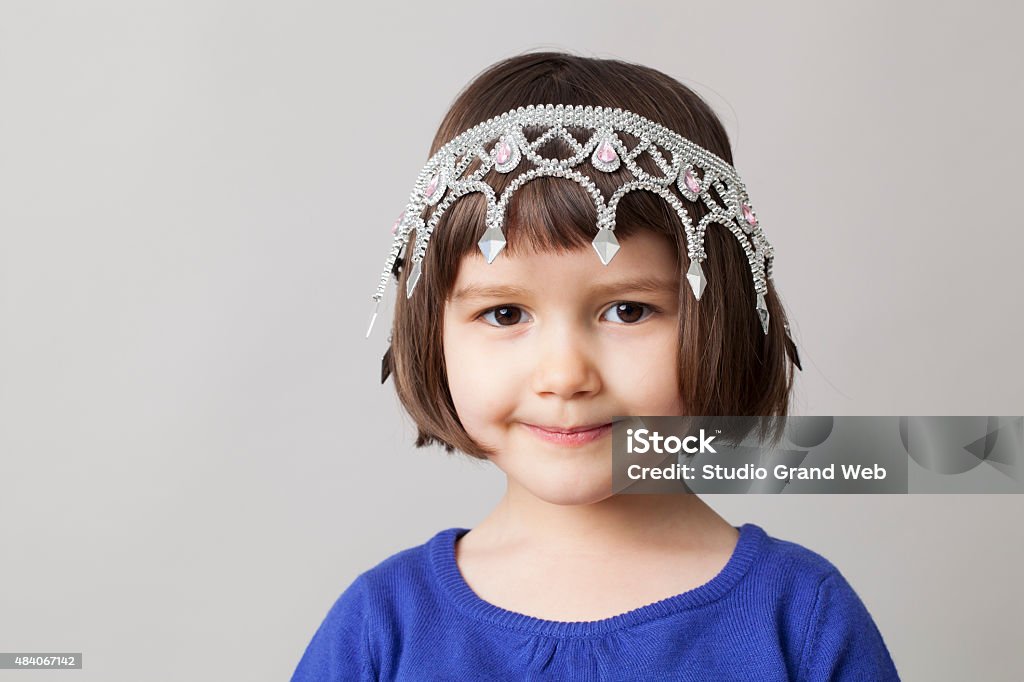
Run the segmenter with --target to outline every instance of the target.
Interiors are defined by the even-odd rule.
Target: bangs
[[[535,253],[560,253],[581,249],[592,249],[592,242],[597,233],[597,208],[588,190],[574,179],[554,176],[542,176],[531,179],[515,189],[507,207],[502,230],[507,243],[498,257],[507,254],[513,256]],[[471,192],[454,201],[439,220],[431,236],[424,267],[442,300],[446,299],[457,277],[459,264],[467,254],[482,255],[477,244],[486,230],[487,200],[480,192]],[[642,228],[670,237],[681,267],[688,266],[685,232],[676,212],[663,198],[651,192],[638,189],[628,193],[618,202],[614,234],[621,243]],[[606,202],[620,185],[635,179],[625,165],[611,173],[597,171],[587,162],[573,168],[594,182]],[[482,180],[494,189],[496,200],[525,170],[526,162],[514,171],[504,175],[491,169]],[[539,148],[537,153],[546,158],[569,158],[574,152],[564,140],[554,138]],[[682,197],[674,186],[669,187],[687,210],[694,225],[704,213],[701,209]],[[636,159],[637,165],[653,175],[661,174],[653,160],[645,154]],[[477,159],[466,171],[467,176],[479,168],[480,163]]]

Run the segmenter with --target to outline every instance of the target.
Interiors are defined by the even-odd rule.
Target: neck
[[[628,549],[649,553],[653,551],[700,547],[717,542],[725,535],[732,537],[735,533],[731,525],[694,494],[616,494],[595,503],[576,505],[558,505],[541,499],[509,479],[505,495],[488,517],[473,529],[479,540],[491,544],[527,546],[538,550],[561,554],[591,555]]]

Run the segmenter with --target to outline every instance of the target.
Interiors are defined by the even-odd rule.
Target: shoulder
[[[327,618],[344,620],[355,616],[369,632],[369,639],[386,635],[388,631],[422,611],[434,608],[439,600],[438,570],[453,553],[455,537],[465,529],[449,528],[437,532],[423,543],[396,552],[359,574],[335,602]]]
[[[799,543],[774,537],[757,525],[746,524],[740,531],[748,534],[750,538],[748,542],[752,556],[747,583],[752,583],[752,587],[769,589],[784,603],[799,611],[805,611],[811,608],[819,590],[825,582],[845,581],[838,567],[821,554]]]
[[[760,541],[759,563],[785,575],[789,575],[802,581],[819,582],[838,572],[837,567],[829,560],[820,554],[798,543],[771,536],[758,526],[747,523],[753,528]]]
[[[392,596],[403,595],[428,588],[436,582],[436,564],[444,559],[448,551],[453,549],[456,535],[466,530],[458,528],[448,528],[438,532],[421,544],[394,553],[357,576],[356,581],[369,596],[387,594]]]
[[[440,531],[424,543],[395,553],[359,574],[334,601],[308,646],[293,676],[292,680],[350,680],[374,679],[389,649],[388,644],[405,621],[416,618],[421,609],[428,608],[433,598],[434,583],[431,553],[441,551],[459,529],[453,528]]]
[[[755,540],[750,543],[756,547],[748,578],[752,589],[770,591],[779,607],[798,616],[810,616],[824,596],[858,597],[852,587],[838,567],[823,555],[796,542],[773,537],[756,525],[746,524]]]
[[[882,636],[863,602],[841,571],[830,561],[820,554],[800,544],[770,536],[758,527],[754,526],[760,550],[751,568],[754,585],[771,586],[777,610],[789,626],[789,635],[799,651],[799,680],[840,680],[853,679],[898,680],[898,676]]]

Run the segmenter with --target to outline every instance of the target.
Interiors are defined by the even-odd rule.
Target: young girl
[[[531,53],[496,63],[467,86],[445,116],[407,207],[394,226],[395,242],[375,297],[378,307],[392,276],[400,288],[382,378],[392,373],[399,399],[418,425],[417,447],[436,443],[491,462],[507,474],[507,493],[475,529],[449,528],[361,573],[333,605],[299,663],[292,680],[897,680],[896,670],[872,617],[841,573],[824,558],[796,544],[770,537],[754,523],[734,527],[693,494],[619,494],[612,492],[611,421],[621,415],[786,415],[797,355],[771,277],[772,252],[732,163],[727,134],[707,104],[680,83],[646,66],[555,53]]]

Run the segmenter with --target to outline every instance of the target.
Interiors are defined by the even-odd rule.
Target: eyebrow
[[[634,278],[610,282],[590,287],[590,292],[596,295],[604,295],[619,292],[645,292],[649,293],[676,292],[679,286],[678,282],[642,276]],[[521,298],[530,295],[530,289],[511,285],[483,285],[470,283],[461,287],[452,294],[450,301],[455,302],[481,298]]]

